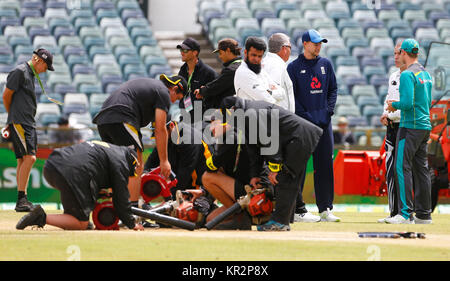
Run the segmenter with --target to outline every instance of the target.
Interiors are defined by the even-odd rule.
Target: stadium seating
[[[39,124],[46,126],[55,123],[61,114],[70,114],[72,119],[92,127],[91,118],[99,111],[99,102],[126,80],[141,76],[157,77],[161,73],[172,74],[166,58],[158,46],[149,23],[136,0],[94,0],[84,1],[38,0],[0,0],[0,85],[3,90],[8,72],[16,65],[29,60],[34,49],[41,47],[49,49],[53,54],[55,71],[41,74],[47,94],[56,99],[65,102],[62,107],[50,102],[42,93],[40,87],[36,82],[36,91],[38,98],[38,110],[36,118]],[[157,65],[161,68],[152,68]],[[96,97],[91,100],[90,96]],[[71,115],[75,112],[80,114]]]
[[[335,116],[354,116],[356,123],[366,126],[378,126],[376,119],[387,93],[387,83],[389,75],[395,68],[393,58],[393,47],[402,38],[415,37],[423,48],[418,60],[423,64],[432,41],[450,42],[450,0],[382,1],[381,6],[374,9],[368,6],[365,0],[346,1],[334,0],[197,0],[197,18],[207,38],[215,48],[220,39],[231,36],[242,45],[249,36],[256,36],[266,39],[275,32],[282,32],[290,35],[292,47],[291,61],[302,51],[301,36],[309,28],[316,28],[329,42],[322,46],[321,55],[330,59],[335,70],[338,83],[338,97]],[[173,74],[168,61],[154,36],[152,27],[141,11],[137,0],[93,0],[85,1],[37,0],[0,0],[0,87],[4,87],[8,72],[17,64],[29,60],[34,48],[45,47],[54,53],[55,72],[41,75],[47,93],[56,99],[64,100],[67,94],[81,93],[87,97],[86,112],[93,117],[99,109],[98,99],[103,99],[125,81],[139,77],[158,77],[160,73]],[[427,62],[448,67],[448,49],[434,49]],[[52,109],[41,122],[49,124],[62,112],[76,110],[55,105],[59,110]],[[41,111],[50,104],[37,83],[36,90]],[[78,117],[85,121],[90,120],[83,115]],[[433,96],[440,95],[440,91],[434,91]],[[70,5],[79,5],[75,9]]]
[[[248,36],[257,36],[266,39],[274,32],[283,32],[290,36],[293,49],[290,60],[291,62],[302,49],[301,36],[307,29],[314,28],[330,41],[322,46],[321,55],[329,58],[335,70],[338,83],[338,97],[333,121],[340,116],[354,117],[354,123],[363,126],[380,127],[379,118],[387,91],[389,75],[394,70],[393,47],[401,39],[413,37],[420,43],[422,50],[419,56],[419,62],[425,63],[426,54],[432,41],[450,42],[450,0],[435,0],[431,1],[419,0],[412,3],[408,1],[381,1],[381,5],[375,9],[368,6],[366,1],[314,0],[310,1],[238,0],[229,1],[219,0],[198,0],[199,6],[213,6],[221,13],[210,17],[208,22],[200,21],[206,34],[214,45],[217,38],[211,28],[217,31],[216,25],[222,27],[229,25],[230,20],[237,34],[231,32],[227,34],[243,44]],[[442,58],[439,65],[449,65],[443,60],[448,54],[448,48],[443,48],[442,52],[435,50],[430,56],[431,63],[438,63],[437,59]],[[205,17],[199,9],[198,19]]]

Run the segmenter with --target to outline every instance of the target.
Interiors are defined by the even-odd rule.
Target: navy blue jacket
[[[302,53],[298,58],[293,61],[288,65],[287,70],[292,81],[295,99],[295,113],[322,128],[327,127],[331,120],[331,116],[333,115],[337,97],[337,84],[335,74],[331,62],[327,59],[319,56],[315,59],[311,60],[307,60]]]

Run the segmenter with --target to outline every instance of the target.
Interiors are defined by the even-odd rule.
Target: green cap
[[[419,52],[419,43],[415,40],[411,38],[409,39],[407,39],[402,42],[401,49],[407,52],[407,53],[411,53],[416,54]]]

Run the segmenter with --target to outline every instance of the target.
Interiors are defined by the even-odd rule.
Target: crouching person
[[[245,185],[250,185],[256,187],[261,180],[261,175],[263,171],[262,158],[256,157],[251,157],[253,147],[243,143],[243,137],[242,132],[236,131],[228,124],[216,119],[211,122],[210,129],[214,138],[219,139],[226,134],[227,141],[215,145],[211,153],[205,144],[207,170],[203,175],[202,180],[204,188],[215,198],[222,203],[221,207],[214,210],[208,215],[206,221],[209,222],[234,204],[242,196],[246,195]],[[252,220],[248,213],[244,211],[237,214],[217,225],[214,229],[219,230],[251,230]]]
[[[129,229],[142,230],[142,225],[136,223],[131,211],[131,205],[129,201],[128,178],[135,175],[136,168],[140,165],[137,160],[136,152],[131,148],[111,144],[99,141],[92,141],[56,149],[51,153],[45,164],[43,172],[46,181],[53,187],[60,191],[61,200],[64,210],[64,214],[46,214],[40,205],[36,205],[31,212],[20,219],[16,226],[17,229],[23,229],[29,226],[35,226],[42,227],[46,224],[58,227],[67,230],[87,230],[89,222],[89,215],[93,211],[101,189],[112,188],[112,199],[115,211],[119,218]]]
[[[293,220],[295,204],[295,199],[300,187],[300,180],[305,172],[307,162],[318,143],[323,130],[308,121],[276,105],[263,101],[255,101],[245,100],[238,97],[226,97],[221,104],[221,108],[236,111],[242,109],[245,113],[245,124],[241,125],[244,129],[245,139],[251,143],[253,139],[259,149],[259,154],[267,164],[270,170],[268,179],[274,186],[276,204],[275,209],[272,213],[269,221],[256,227],[258,231],[290,231],[290,224]]]

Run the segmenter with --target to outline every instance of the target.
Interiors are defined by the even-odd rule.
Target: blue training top
[[[337,86],[335,74],[332,66],[329,60],[318,56],[316,59],[308,60],[301,53],[298,58],[293,61],[288,65],[287,70],[292,81],[295,99],[295,113],[300,116],[323,128],[329,125],[331,117],[334,113],[337,95]]]
[[[431,93],[432,87],[432,79],[429,73],[425,70],[423,66],[418,63],[414,63],[401,73],[399,90],[400,94],[400,100],[392,103],[393,107],[401,110],[401,114],[400,127],[414,129],[431,130],[430,115],[430,110],[432,99]]]

